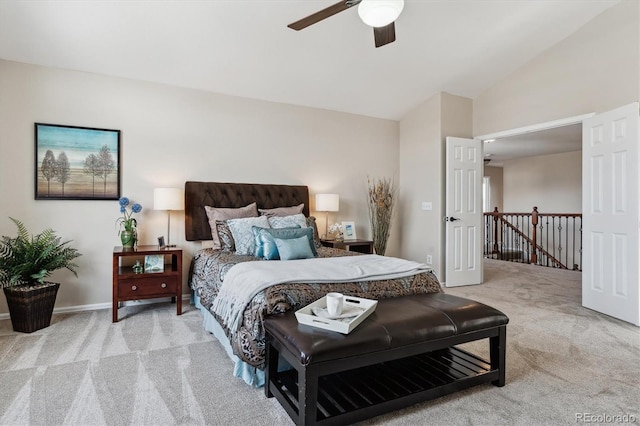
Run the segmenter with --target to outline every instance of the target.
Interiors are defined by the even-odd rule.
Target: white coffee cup
[[[343,302],[344,298],[342,293],[332,292],[327,294],[326,298],[327,302],[327,311],[330,316],[337,316],[341,314],[343,310]]]

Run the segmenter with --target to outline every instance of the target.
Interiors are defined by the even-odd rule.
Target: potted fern
[[[17,225],[18,233],[17,237],[2,236],[0,240],[0,284],[3,288],[5,294],[14,331],[30,333],[49,326],[57,294],[60,284],[44,281],[53,271],[63,268],[70,270],[77,276],[77,265],[72,261],[81,255],[78,250],[67,245],[72,241],[61,242],[61,238],[50,228],[37,235],[30,235],[24,224],[18,220],[10,218]]]

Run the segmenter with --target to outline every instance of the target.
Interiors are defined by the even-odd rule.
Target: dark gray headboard
[[[270,208],[294,206],[302,203],[306,204],[303,211],[305,216],[309,216],[309,192],[307,186],[301,186],[266,184],[227,183],[186,181],[185,186],[185,228],[186,240],[191,241],[212,240],[211,231],[204,207],[208,206],[228,208],[236,208],[245,206],[253,202],[257,203],[258,208]]]

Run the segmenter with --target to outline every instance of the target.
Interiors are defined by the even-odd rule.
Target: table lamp
[[[175,245],[170,244],[170,218],[172,210],[179,211],[184,210],[184,190],[180,188],[154,188],[154,210],[164,210],[168,211],[167,247],[175,247]]]
[[[326,213],[325,222],[325,228],[324,239],[328,238],[328,218],[329,212],[335,212],[339,211],[339,194],[316,194],[316,211]]]

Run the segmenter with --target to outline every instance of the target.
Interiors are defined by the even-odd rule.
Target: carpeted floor
[[[200,314],[188,304],[182,317],[175,316],[174,304],[158,304],[125,308],[120,323],[112,324],[110,310],[55,315],[49,328],[30,334],[14,333],[8,320],[0,321],[0,425],[149,425],[184,424],[239,425],[288,425],[293,423],[274,399],[265,399],[262,389],[251,388],[231,375],[231,363],[216,340],[202,330]],[[484,385],[362,422],[367,425],[532,425],[591,423],[614,423],[625,418],[640,423],[640,328],[582,308],[580,304],[580,273],[488,260],[485,264],[485,285],[447,289],[448,293],[472,298],[500,309],[510,317],[507,335],[507,385],[502,388]],[[478,342],[466,346],[486,355],[489,344]]]

